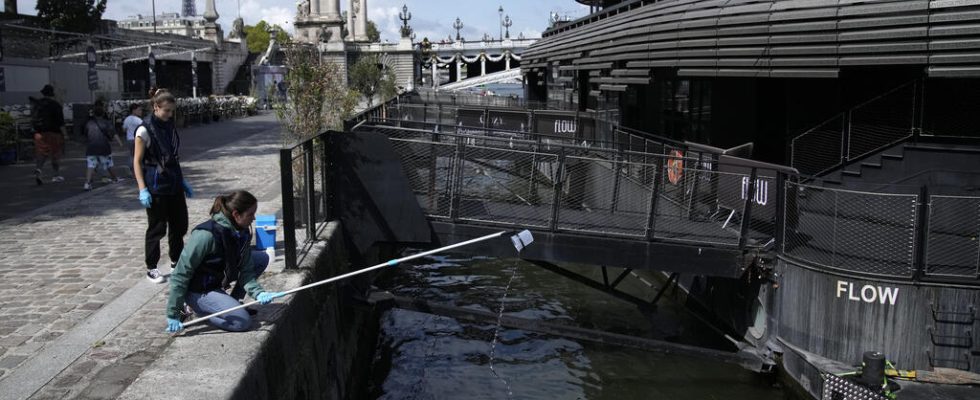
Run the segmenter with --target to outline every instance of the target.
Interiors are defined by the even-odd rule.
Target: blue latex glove
[[[183,325],[180,321],[175,319],[167,318],[167,332],[174,333],[181,331],[184,328]]]
[[[140,190],[139,195],[139,200],[141,204],[144,208],[150,208],[152,201],[152,197],[148,189],[145,188]]]
[[[271,303],[275,298],[283,297],[286,294],[279,292],[262,292],[257,296],[256,300],[263,304],[263,305]]]
[[[191,187],[186,180],[182,180],[182,186],[184,190],[185,194],[187,198],[192,198],[194,197],[194,193]]]

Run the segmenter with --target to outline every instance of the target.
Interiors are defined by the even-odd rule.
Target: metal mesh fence
[[[891,194],[869,193],[830,189],[787,182],[787,199],[784,252],[792,257],[826,267],[891,277],[911,277],[914,267],[917,196]]]
[[[309,227],[309,214],[310,210],[309,203],[307,199],[310,194],[311,189],[307,183],[307,175],[305,165],[306,160],[304,148],[301,145],[292,150],[292,158],[291,165],[293,177],[294,220],[296,229],[295,233],[297,243],[303,243],[312,238],[308,231]]]
[[[971,197],[932,196],[930,199],[928,237],[926,252],[926,264],[925,271],[926,275],[980,278],[980,269],[977,264],[980,259],[980,212],[980,198]]]
[[[450,214],[451,198],[456,147],[454,144],[404,139],[392,139],[392,144],[402,163],[404,172],[415,195],[426,214],[431,216],[448,218]]]
[[[692,168],[683,168],[683,174],[679,176],[671,172],[676,165],[676,159],[666,158],[662,180],[663,184],[657,202],[653,235],[656,238],[726,245],[737,245],[740,234],[736,216],[742,212],[740,207],[730,208],[703,206],[703,202],[710,193],[737,193],[741,190],[742,175],[693,168],[698,164],[686,159],[684,165]],[[695,200],[700,204],[695,206]]]
[[[842,160],[842,145],[845,120],[844,115],[839,115],[795,138],[791,143],[791,165],[805,175],[815,175],[828,170],[839,164]]]
[[[475,146],[467,146],[463,149],[458,186],[459,194],[459,219],[489,223],[498,223],[542,228],[549,227],[552,215],[553,196],[556,175],[546,175],[544,171],[556,172],[556,168],[548,168],[544,165],[557,164],[558,155]]]
[[[848,152],[848,159],[855,159],[876,151],[882,147],[901,139],[911,136],[914,123],[915,92],[917,83],[913,81],[852,110],[850,118],[850,130]]]
[[[634,178],[629,172],[631,170],[652,172],[656,170],[656,164],[634,162],[623,160],[572,156],[565,159],[565,186],[561,193],[560,209],[558,211],[558,228],[571,231],[582,231],[631,236],[645,236],[650,213],[650,199],[653,193],[653,185]]]

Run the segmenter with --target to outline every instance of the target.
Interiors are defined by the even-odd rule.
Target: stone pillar
[[[438,62],[436,61],[431,64],[430,70],[431,69],[432,82],[431,83],[433,88],[439,87],[438,86]]]
[[[486,59],[485,55],[480,57],[481,61],[481,76],[485,76],[486,74]]]
[[[347,16],[347,21],[346,26],[348,31],[348,35],[346,39],[349,41],[355,41],[354,11],[353,6],[353,0],[349,0],[349,8]]]
[[[310,16],[316,18],[314,17],[319,17],[321,13],[321,0],[311,0],[310,5]]]
[[[511,69],[511,65],[510,61],[511,61],[510,53],[508,52],[504,54],[505,60],[505,70],[509,70]]]
[[[462,67],[463,63],[461,57],[456,59],[457,73],[456,82],[458,82],[462,80]]]
[[[341,16],[340,9],[340,0],[316,0],[322,4],[320,9],[321,15],[325,16],[328,19],[334,21],[339,21]]]
[[[357,39],[363,41],[367,41],[367,22],[368,18],[367,7],[367,0],[353,0],[354,2],[359,4],[359,11],[356,19],[357,31]]]

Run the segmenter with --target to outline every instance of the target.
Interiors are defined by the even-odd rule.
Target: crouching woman
[[[258,276],[268,263],[268,259],[253,260],[250,244],[249,227],[254,220],[258,200],[246,190],[216,197],[210,213],[212,218],[194,228],[170,278],[170,289],[166,312],[168,332],[176,332],[184,329],[180,319],[184,302],[199,316],[208,315],[238,306],[244,291],[264,305],[278,297],[283,293],[266,292],[257,281]],[[253,321],[245,308],[208,319],[210,324],[226,331],[239,332],[249,330]],[[224,291],[236,281],[236,288],[230,296]]]

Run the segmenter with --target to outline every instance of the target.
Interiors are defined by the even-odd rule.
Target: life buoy
[[[667,174],[669,182],[676,185],[680,182],[683,174],[683,153],[678,150],[672,150],[670,154],[670,158],[667,163]]]

